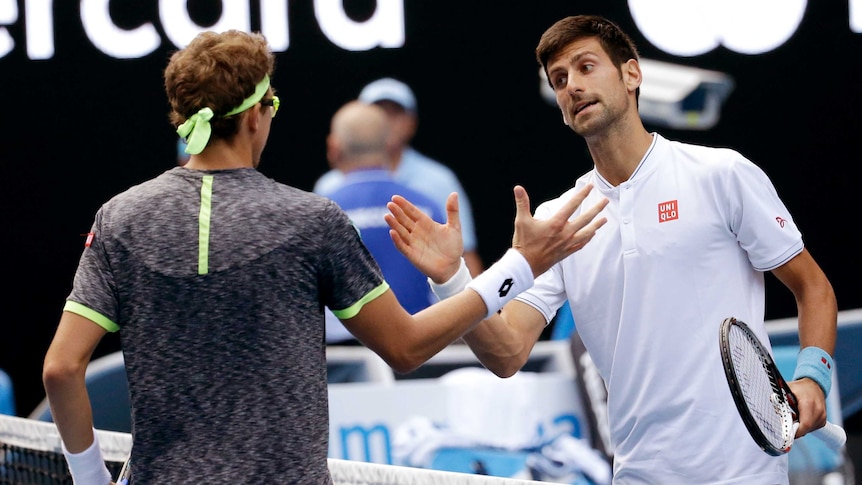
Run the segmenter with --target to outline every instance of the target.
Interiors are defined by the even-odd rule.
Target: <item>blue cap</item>
[[[394,102],[402,106],[405,110],[415,112],[417,108],[416,98],[412,90],[404,83],[392,78],[383,78],[372,82],[364,87],[358,97],[359,101],[367,103],[375,103],[386,100]]]

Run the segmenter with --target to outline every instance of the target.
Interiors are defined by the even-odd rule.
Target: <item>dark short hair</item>
[[[614,64],[621,70],[621,65],[632,59],[640,59],[634,43],[631,39],[617,24],[603,17],[591,15],[579,15],[563,18],[555,23],[543,33],[536,49],[536,59],[547,75],[547,64],[549,59],[572,43],[583,38],[596,37]]]

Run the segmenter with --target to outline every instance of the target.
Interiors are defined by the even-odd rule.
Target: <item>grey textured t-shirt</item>
[[[378,267],[345,214],[328,199],[275,182],[254,169],[202,172],[178,167],[114,197],[99,210],[79,265],[65,310],[81,313],[109,329],[119,328],[129,381],[133,432],[133,480],[137,483],[332,483],[327,468],[328,442],[328,412],[323,307],[348,308],[365,297],[377,295],[387,288]]]

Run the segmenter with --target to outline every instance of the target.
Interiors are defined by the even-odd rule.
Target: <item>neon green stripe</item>
[[[208,262],[209,242],[211,222],[211,212],[213,175],[204,175],[202,180],[201,193],[201,203],[199,219],[199,250],[198,273],[202,275],[208,273]]]
[[[64,306],[63,310],[79,315],[92,321],[109,332],[116,332],[121,329],[118,325],[103,315],[79,303],[72,301],[67,301]]]
[[[357,314],[365,304],[377,298],[389,289],[388,283],[384,281],[383,283],[364,296],[355,304],[347,308],[340,310],[333,310],[333,314],[340,319],[344,319],[351,318]]]

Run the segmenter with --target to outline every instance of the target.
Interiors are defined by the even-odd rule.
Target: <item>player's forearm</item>
[[[66,448],[73,454],[87,449],[93,442],[93,421],[91,407],[84,380],[84,371],[71,368],[66,368],[46,362],[43,379],[47,397],[50,404],[53,419],[57,426]]]
[[[76,378],[61,383],[48,380],[51,384],[45,388],[50,388],[48,400],[51,404],[53,417],[63,441],[63,453],[68,465],[69,471],[75,484],[107,485],[113,483],[103,457],[98,438],[95,434],[90,403],[83,381]]]
[[[502,316],[498,314],[483,321],[462,338],[484,366],[500,377],[509,377],[521,369],[528,359],[531,351],[538,337],[527,331],[519,331]],[[512,318],[512,315],[506,315],[508,307],[501,314]],[[513,302],[509,305],[520,305],[520,302]]]
[[[463,340],[470,346],[474,353],[489,370],[502,377],[509,377],[522,367],[541,331],[543,321],[539,313],[522,303],[511,301],[520,293],[533,285],[534,271],[523,254],[511,248],[502,258],[475,279],[471,278],[463,259],[459,271],[443,284],[432,282],[432,291],[444,302],[438,305],[448,304],[451,298],[462,298],[464,294],[479,296],[479,302],[485,309],[484,320],[464,335]],[[511,315],[512,321],[521,322],[520,326],[510,325],[497,313],[501,310],[503,315]],[[538,334],[533,330],[538,326]]]
[[[827,282],[825,287],[814,289],[808,289],[805,294],[800,296],[797,300],[799,319],[800,348],[812,346],[818,347],[833,355],[837,336],[837,304],[834,293]]]
[[[833,362],[835,343],[837,336],[837,304],[831,287],[824,275],[821,279],[814,278],[800,291],[795,291],[799,315],[800,352],[797,357],[796,367],[792,376],[793,380],[808,378],[817,384],[823,392],[812,395],[803,393],[799,396],[800,408],[811,408],[812,414],[804,412],[806,421],[800,418],[804,425],[818,424],[825,419],[825,411],[822,399],[829,394],[833,380],[834,367]]]
[[[834,352],[835,341],[837,333],[837,303],[833,288],[827,277],[814,260],[810,253],[805,249],[785,264],[774,269],[773,273],[793,294],[796,302],[798,315],[798,330],[801,348],[810,347],[817,347],[830,354]]]
[[[486,345],[487,341],[471,335],[463,338],[464,341],[482,364],[486,368],[499,377],[503,378],[510,377],[520,370],[527,359],[523,359],[516,353],[509,354],[504,347],[494,347]]]
[[[411,372],[458,339],[476,325],[486,314],[487,310],[479,295],[471,291],[464,291],[411,316],[398,304],[393,292],[389,291],[365,305],[359,315],[345,322],[357,338],[383,358],[396,372],[402,373]],[[377,331],[380,321],[386,321],[388,325],[386,332]]]
[[[417,340],[424,348],[423,341],[431,345],[424,353],[430,358],[475,327],[486,314],[486,308],[484,303],[477,293],[467,290],[423,310],[415,315],[419,328],[423,329],[421,337]]]
[[[48,397],[51,401],[52,417],[57,426],[66,448],[73,453],[78,453],[88,448],[93,443],[93,421],[91,411],[90,402],[86,395],[73,397],[58,397],[57,392]]]
[[[383,319],[389,322],[391,327],[389,332],[368,334],[360,338],[367,346],[376,352],[397,372],[404,373],[412,371],[462,336],[482,363],[490,370],[501,377],[511,376],[523,366],[537,338],[525,337],[510,329],[508,324],[496,313],[486,320],[488,309],[484,301],[477,292],[467,289],[411,316],[402,311],[392,312],[393,306],[384,301],[391,298],[394,303],[394,295],[388,292],[366,305],[369,317],[376,321]],[[357,318],[365,318],[364,314]],[[514,305],[524,305],[518,302]]]

